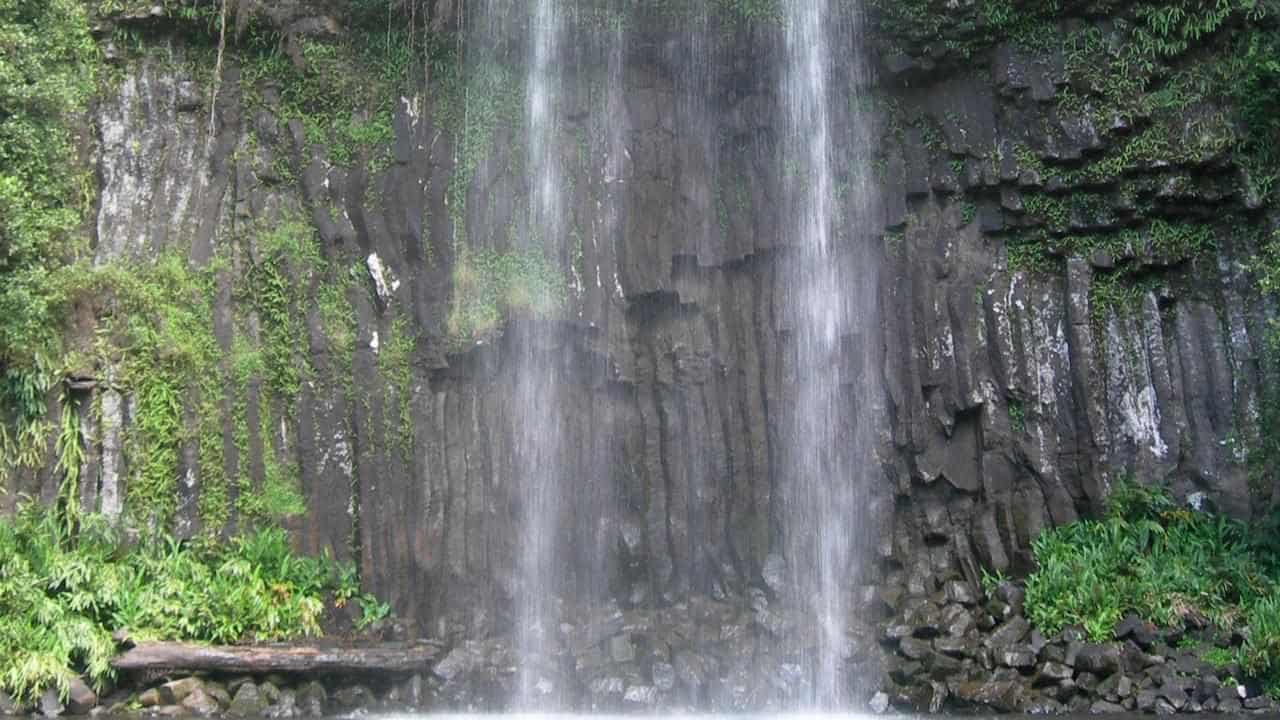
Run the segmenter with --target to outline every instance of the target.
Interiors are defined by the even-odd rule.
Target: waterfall
[[[785,127],[781,163],[784,193],[783,242],[790,252],[782,277],[782,312],[791,334],[784,374],[790,402],[782,409],[784,546],[791,577],[792,601],[799,618],[812,618],[812,635],[804,640],[805,658],[813,674],[811,705],[830,710],[848,706],[851,680],[841,670],[847,655],[852,586],[865,543],[863,510],[874,464],[872,408],[876,353],[867,340],[877,324],[875,266],[867,242],[871,187],[865,177],[868,144],[851,109],[865,73],[859,65],[858,14],[838,0],[786,0],[780,103]]]
[[[561,392],[553,330],[531,322],[514,337],[515,393],[512,416],[515,457],[512,466],[516,472],[521,516],[516,622],[517,648],[519,655],[517,708],[557,705],[558,688],[556,674],[546,672],[545,664],[553,656],[559,621],[556,603],[567,581],[558,555],[567,551],[557,541],[565,517],[561,506],[567,494],[564,482],[566,471]],[[528,192],[528,219],[522,241],[526,248],[541,249],[550,259],[559,259],[564,236],[562,182],[557,150],[562,74],[560,51],[563,34],[562,0],[532,0],[527,21],[526,100],[526,176]]]

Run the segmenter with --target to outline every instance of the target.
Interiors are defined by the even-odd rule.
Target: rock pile
[[[1213,665],[1203,658],[1213,647],[1225,649],[1240,639],[1206,629],[1161,631],[1134,616],[1127,616],[1116,628],[1114,642],[1091,643],[1082,629],[1070,627],[1049,638],[1034,629],[1023,614],[1024,591],[1013,583],[1001,584],[984,603],[974,589],[962,581],[950,581],[937,597],[883,598],[896,612],[882,632],[881,643],[891,652],[884,688],[885,705],[924,713],[971,708],[1002,712],[1032,712],[1036,714],[1150,712],[1161,714],[1210,711],[1271,713],[1278,709],[1257,684],[1237,681],[1244,676],[1237,665]]]

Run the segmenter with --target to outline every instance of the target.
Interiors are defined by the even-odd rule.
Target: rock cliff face
[[[217,532],[266,512],[295,479],[305,511],[288,519],[303,549],[357,559],[365,582],[426,634],[480,636],[508,631],[516,548],[515,463],[506,411],[514,387],[507,344],[516,333],[543,333],[564,377],[564,472],[575,489],[574,520],[563,528],[566,566],[609,577],[609,594],[625,605],[656,606],[694,596],[745,597],[749,587],[769,588],[781,562],[777,412],[795,393],[776,279],[792,244],[780,222],[776,26],[715,10],[697,24],[654,13],[612,29],[582,11],[583,39],[564,60],[571,87],[560,112],[571,240],[562,258],[522,258],[509,241],[528,193],[522,186],[517,49],[483,46],[481,16],[464,22],[451,2],[393,4],[371,33],[352,29],[357,3],[293,2],[265,12],[244,3],[244,34],[218,59],[206,26],[183,18],[179,3],[103,17],[99,31],[112,77],[91,111],[98,202],[91,228],[97,265],[145,268],[172,256],[202,279],[188,303],[207,319],[212,361],[173,377],[183,399],[169,486],[154,487],[143,456],[148,397],[120,355],[94,352],[76,373],[87,451],[79,492],[84,505],[111,512],[151,513],[156,491],[174,499],[160,508],[182,533]],[[1123,78],[1124,38],[1111,18],[1057,11],[1030,41],[995,29],[930,45],[892,13],[872,8],[880,79],[851,121],[873,124],[882,203],[877,217],[848,218],[849,242],[873,243],[883,267],[878,336],[847,339],[883,349],[882,397],[848,399],[851,421],[880,424],[882,481],[873,490],[874,572],[850,584],[885,583],[925,596],[958,578],[975,584],[981,571],[1025,572],[1038,531],[1094,512],[1117,477],[1164,482],[1242,517],[1271,502],[1272,488],[1249,484],[1244,454],[1257,437],[1266,327],[1275,310],[1258,292],[1246,266],[1278,222],[1257,173],[1237,150],[1243,134],[1228,98],[1188,91],[1176,109],[1164,92],[1229,40],[1226,29],[1163,61],[1123,98],[1100,75]],[[73,330],[84,348],[112,319],[114,296],[87,295],[75,308]],[[12,476],[8,489],[53,498],[61,476],[51,469]],[[978,10],[934,8],[960,26]],[[553,311],[531,299],[550,293]]]

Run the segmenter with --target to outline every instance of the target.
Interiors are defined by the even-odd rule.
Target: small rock
[[[1129,613],[1117,625],[1114,633],[1116,638],[1122,640],[1127,638],[1131,639],[1145,650],[1150,650],[1157,638],[1156,628],[1135,614]]]
[[[1242,702],[1237,698],[1231,696],[1226,698],[1220,698],[1217,707],[1218,711],[1224,714],[1239,713],[1243,708]]]
[[[1015,615],[1022,615],[1024,611],[1025,599],[1025,590],[1014,582],[1006,581],[999,584],[996,589],[995,594],[996,598],[1008,605]]]
[[[9,716],[21,714],[21,708],[14,701],[10,695],[2,690],[0,690],[0,716]]]
[[[1243,707],[1247,710],[1262,710],[1271,708],[1272,704],[1268,697],[1264,696],[1249,697],[1243,701]]]
[[[932,655],[932,648],[928,641],[908,637],[901,640],[899,647],[901,654],[906,657],[915,660],[921,660]]]
[[[159,694],[164,703],[169,705],[180,704],[195,690],[203,690],[203,683],[201,679],[194,677],[186,677],[163,684],[158,688]]]
[[[296,694],[291,690],[286,689],[279,692],[279,698],[272,706],[267,709],[265,715],[270,718],[294,718],[300,715],[296,702]]]
[[[194,715],[208,717],[220,713],[222,709],[217,700],[212,697],[202,688],[196,687],[186,694],[181,702],[181,706]]]
[[[1090,714],[1112,714],[1125,712],[1125,708],[1121,705],[1102,700],[1094,702],[1089,709]]]
[[[437,663],[432,670],[435,675],[448,682],[461,675],[468,673],[478,665],[481,659],[471,648],[463,646],[453,648],[439,663]]]
[[[231,705],[232,698],[227,689],[219,683],[210,681],[203,686],[203,692],[218,703],[221,708],[225,709]]]
[[[634,685],[627,688],[623,697],[624,702],[630,703],[636,705],[650,707],[656,704],[658,699],[658,690],[655,686],[639,685]]]
[[[1003,666],[1017,669],[1034,667],[1036,658],[1035,654],[1028,648],[1024,646],[1005,649],[997,653],[998,662]]]
[[[1097,645],[1091,645],[1082,646],[1075,656],[1074,665],[1077,669],[1103,676],[1119,671],[1121,667],[1121,655],[1120,648],[1115,644]]]
[[[636,651],[630,634],[624,633],[610,638],[610,655],[613,661],[617,663],[623,663],[632,662],[636,657]]]
[[[945,583],[944,587],[944,591],[948,601],[954,603],[958,603],[967,606],[971,606],[976,605],[978,597],[968,582],[957,580],[950,580]]]
[[[141,693],[138,697],[138,701],[141,706],[145,708],[160,706],[162,702],[158,689],[152,688]]]
[[[770,553],[766,557],[761,569],[762,577],[767,587],[776,595],[783,596],[788,588],[788,584],[785,559],[778,553]]]
[[[998,680],[992,679],[984,682],[966,682],[957,684],[955,694],[958,699],[974,705],[985,705],[1002,712],[1012,712],[1019,709],[1022,703],[1022,687],[1018,682],[1011,680]]]
[[[45,717],[56,717],[62,715],[66,709],[61,700],[58,692],[56,688],[47,688],[41,695],[38,705],[39,713]]]
[[[341,707],[350,709],[364,707],[370,704],[373,699],[373,694],[366,686],[358,684],[343,687],[334,693],[333,698],[334,702]]]
[[[994,631],[987,640],[985,644],[990,647],[997,648],[1012,646],[1019,643],[1027,636],[1031,628],[1029,622],[1021,616],[1014,616]]]
[[[659,689],[665,692],[669,692],[674,688],[675,682],[675,669],[671,664],[663,662],[654,662],[651,674],[654,685]]]
[[[1177,708],[1164,698],[1162,697],[1156,699],[1155,706],[1155,711],[1157,715],[1172,715],[1177,713]]]
[[[876,692],[868,703],[868,707],[872,713],[879,715],[886,713],[889,709],[890,699],[886,693],[882,692]]]
[[[625,689],[625,682],[622,678],[614,676],[593,679],[588,686],[589,692],[594,696],[600,697],[617,696],[623,696]]]
[[[1074,670],[1070,667],[1064,664],[1056,662],[1046,662],[1041,666],[1037,678],[1037,684],[1056,684],[1062,681],[1071,679],[1074,675]]]
[[[973,646],[973,641],[960,637],[941,636],[933,641],[933,647],[937,652],[956,657],[971,657],[975,648]]]
[[[240,685],[230,705],[227,710],[227,714],[232,717],[243,718],[260,717],[268,705],[263,698],[256,685],[251,682],[247,682]]]
[[[276,704],[282,695],[279,689],[272,681],[268,680],[262,683],[258,686],[260,694],[267,704]]]
[[[317,718],[325,716],[328,702],[327,690],[320,683],[313,681],[298,688],[296,701],[299,713],[307,717]]]
[[[89,713],[98,703],[97,694],[79,677],[73,677],[70,683],[66,709],[70,714],[81,715]]]

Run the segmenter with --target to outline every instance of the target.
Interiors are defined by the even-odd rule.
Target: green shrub
[[[1131,612],[1166,628],[1209,623],[1225,629],[1248,625],[1248,639],[1236,659],[1257,677],[1274,677],[1280,669],[1280,588],[1272,539],[1264,526],[1249,526],[1221,515],[1193,511],[1176,504],[1165,490],[1122,481],[1112,492],[1103,519],[1080,521],[1042,533],[1032,544],[1038,568],[1026,581],[1026,608],[1029,619],[1044,633],[1056,633],[1069,624],[1082,626],[1093,641],[1110,640],[1119,619]]]
[[[286,533],[278,528],[260,528],[226,543],[205,542],[181,543],[161,533],[129,546],[114,527],[99,516],[84,516],[73,533],[61,516],[32,504],[26,505],[11,522],[0,522],[0,688],[25,702],[51,686],[65,692],[75,672],[99,683],[110,677],[109,661],[115,652],[111,632],[125,629],[135,640],[186,640],[227,644],[246,641],[271,641],[321,634],[320,620],[329,597],[338,606],[354,596],[364,610],[361,627],[389,614],[389,607],[359,589],[355,568],[337,566],[331,559],[300,557],[291,550]]]

